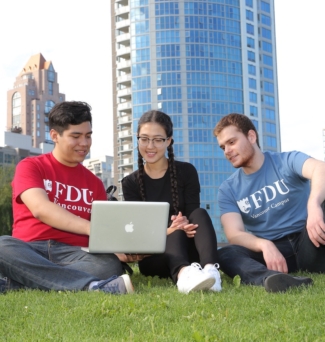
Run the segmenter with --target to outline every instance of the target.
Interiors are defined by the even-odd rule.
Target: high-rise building
[[[113,158],[114,157],[105,155],[106,156],[102,156],[95,158],[87,158],[83,161],[83,165],[99,178],[101,179],[106,189],[111,185],[115,185],[113,183],[113,172],[112,168],[113,162]]]
[[[224,156],[213,135],[213,129],[218,121],[225,115],[233,112],[245,114],[252,119],[259,132],[262,150],[280,151],[280,125],[279,120],[276,51],[274,9],[274,0],[202,0],[198,1],[172,0],[114,0],[112,4],[112,27],[113,69],[116,73],[113,77],[113,88],[115,179],[118,184],[123,177],[137,168],[136,132],[138,119],[146,111],[152,109],[162,110],[171,116],[174,124],[175,155],[177,159],[191,162],[198,170],[201,187],[201,206],[207,209],[212,219],[220,243],[227,242],[221,227],[217,199],[218,187],[234,170]],[[118,194],[122,195],[120,185]]]
[[[49,136],[48,115],[50,110],[57,102],[61,102],[65,100],[65,95],[59,92],[59,85],[57,79],[57,75],[51,61],[46,61],[42,54],[36,54],[31,57],[17,77],[12,90],[7,91],[7,130],[13,132],[32,136],[32,146],[38,148],[41,143],[53,143]]]

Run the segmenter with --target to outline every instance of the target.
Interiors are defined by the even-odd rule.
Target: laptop
[[[169,203],[165,202],[148,202],[142,201],[138,202],[120,201],[95,201],[92,203],[91,224],[88,248],[81,248],[90,253],[120,253],[149,254],[162,253],[165,251],[169,214]]]

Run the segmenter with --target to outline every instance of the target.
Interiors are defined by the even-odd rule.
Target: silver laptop
[[[92,203],[91,224],[89,242],[88,248],[81,248],[90,253],[130,253],[147,254],[162,253],[165,251],[169,213],[169,203],[165,202],[139,202],[117,201],[95,201]]]

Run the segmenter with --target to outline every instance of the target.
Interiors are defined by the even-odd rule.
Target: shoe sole
[[[121,275],[121,276],[123,279],[125,284],[126,290],[127,293],[130,294],[134,293],[134,288],[133,286],[130,278],[129,275],[125,274]]]
[[[274,274],[274,275],[267,277],[265,280],[264,286],[266,291],[275,293],[276,292],[285,292],[290,288],[297,287],[305,285],[305,286],[312,285],[313,281],[311,278],[299,277],[295,277],[285,274]]]
[[[216,278],[212,277],[204,280],[192,288],[186,293],[188,293],[193,291],[210,290],[213,285],[215,284],[215,279]]]

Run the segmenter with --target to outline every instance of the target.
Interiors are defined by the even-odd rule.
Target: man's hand
[[[309,237],[312,242],[316,247],[320,247],[320,245],[325,245],[325,226],[322,207],[318,206],[308,207],[308,215],[306,227]]]
[[[129,254],[119,253],[115,253],[115,254],[119,259],[122,262],[131,263],[140,261],[146,257],[150,256],[151,255],[143,254]]]
[[[286,261],[284,257],[280,252],[273,242],[264,239],[262,251],[265,262],[266,263],[266,267],[270,270],[276,271],[284,273],[288,273],[288,269]]]

